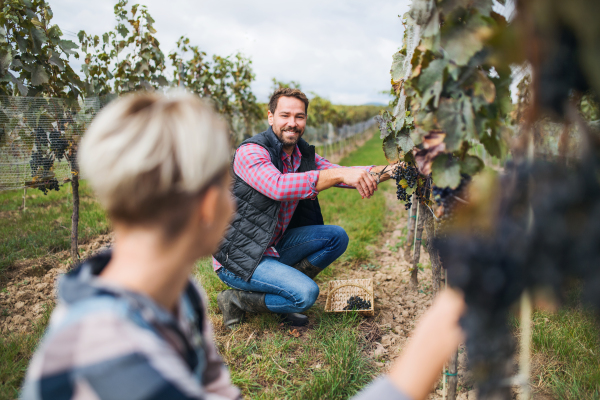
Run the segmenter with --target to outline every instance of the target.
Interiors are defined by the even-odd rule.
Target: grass
[[[48,306],[42,318],[34,325],[32,333],[13,333],[0,337],[0,399],[11,399],[18,398],[19,394],[19,390],[25,375],[30,359],[42,337],[48,322],[52,308]]]
[[[28,189],[26,197],[26,211],[22,211],[23,191],[0,191],[0,236],[2,240],[0,244],[0,278],[5,269],[16,261],[40,257],[70,248],[70,239],[72,204],[72,193],[70,184],[65,184],[59,192],[51,191],[45,196],[40,190]],[[94,237],[108,232],[110,227],[105,213],[93,197],[91,190],[84,180],[80,184],[80,205],[79,238],[81,244]]]
[[[533,349],[543,363],[532,383],[546,392],[550,392],[554,398],[563,399],[600,399],[600,330],[594,314],[580,307],[569,307],[554,313],[543,311],[536,311],[533,316],[534,326],[532,335]]]

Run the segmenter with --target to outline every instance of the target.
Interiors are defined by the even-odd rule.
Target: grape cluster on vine
[[[61,132],[57,131],[49,133],[50,147],[51,151],[53,152],[57,161],[59,161],[64,157],[69,145],[68,141]]]
[[[444,238],[436,239],[435,245],[448,272],[449,283],[463,291],[468,308],[460,323],[468,335],[466,341],[470,365],[475,375],[480,377],[479,393],[482,398],[510,398],[510,392],[503,383],[512,365],[514,348],[509,319],[511,306],[517,302],[525,290],[532,292],[538,288],[551,289],[558,298],[567,293],[568,283],[576,279],[583,284],[583,300],[600,311],[600,245],[600,185],[597,174],[600,170],[600,164],[589,161],[571,169],[559,164],[543,162],[515,167],[502,177],[500,187],[504,188],[496,206],[490,206],[494,211],[489,217],[496,221],[491,231],[487,227],[485,232],[448,232]]]
[[[412,205],[411,199],[411,195],[407,193],[407,188],[415,188],[418,184],[419,177],[420,175],[417,167],[410,165],[403,165],[405,166],[398,165],[394,170],[392,174],[392,178],[394,178],[396,182],[397,188],[397,199],[401,201],[405,202],[405,209],[409,210]],[[407,186],[403,188],[403,181]]]

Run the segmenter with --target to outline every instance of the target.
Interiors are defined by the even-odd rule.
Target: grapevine
[[[600,270],[596,260],[600,259],[600,226],[597,222],[600,217],[600,186],[596,174],[600,169],[596,161],[589,161],[569,169],[557,163],[537,162],[530,166],[523,164],[515,167],[498,181],[495,188],[504,188],[502,193],[488,203],[485,218],[467,206],[457,212],[457,222],[469,227],[468,231],[459,230],[444,238],[435,241],[448,272],[449,283],[463,291],[468,308],[461,322],[467,334],[467,348],[472,369],[480,378],[480,396],[485,398],[500,390],[501,382],[506,376],[507,366],[511,365],[514,348],[509,326],[510,307],[519,299],[524,290],[550,289],[559,300],[567,289],[568,282],[577,279],[584,283],[583,300],[600,311],[600,294],[596,288],[600,279]],[[490,226],[485,223],[491,220],[496,222]]]

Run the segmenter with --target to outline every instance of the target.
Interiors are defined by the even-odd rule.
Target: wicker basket
[[[352,311],[363,315],[370,316],[374,316],[374,302],[373,285],[371,279],[353,279],[349,280],[330,281],[328,285],[328,291],[325,309],[326,312],[334,312],[338,313],[351,311],[342,309],[347,306],[348,299],[353,296],[359,296],[365,300],[371,302],[371,309],[358,310]]]

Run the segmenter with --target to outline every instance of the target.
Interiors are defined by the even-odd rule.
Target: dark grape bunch
[[[363,299],[359,296],[352,296],[347,300],[347,304],[345,308],[342,310],[355,310],[370,309],[371,307],[371,302]]]
[[[435,240],[443,265],[447,268],[449,284],[464,292],[467,310],[460,322],[467,335],[466,343],[469,356],[470,368],[479,379],[479,398],[510,398],[510,391],[503,383],[512,367],[514,348],[510,322],[510,310],[526,289],[531,293],[540,288],[551,289],[560,300],[569,292],[568,282],[581,281],[582,301],[594,307],[600,313],[600,245],[600,184],[598,180],[600,169],[600,157],[569,169],[560,163],[538,162],[531,165],[507,166],[499,185],[502,189],[497,205],[490,206],[488,218],[496,222],[491,230],[489,226],[479,234],[474,226],[470,231],[447,232],[445,236]]]
[[[46,195],[51,190],[59,191],[60,187],[58,181],[54,175],[53,171],[53,167],[55,160],[60,160],[65,156],[69,143],[59,131],[50,132],[49,134],[39,127],[34,131],[35,149],[32,153],[29,163],[34,186],[40,190]]]
[[[50,149],[55,155],[56,160],[59,161],[64,157],[68,147],[69,143],[62,133],[58,131],[54,131],[49,134],[50,144]]]
[[[395,179],[397,187],[397,196],[398,200],[405,202],[405,209],[408,210],[412,206],[411,197],[407,192],[406,188],[402,187],[401,181],[404,180],[409,188],[413,188],[418,185],[419,172],[417,167],[409,165],[399,166],[393,171],[392,176]]]

